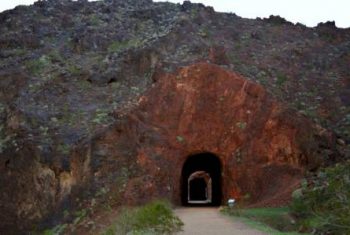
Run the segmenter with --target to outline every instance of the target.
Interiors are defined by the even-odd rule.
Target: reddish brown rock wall
[[[291,192],[297,185],[303,174],[304,169],[318,163],[314,154],[312,128],[309,122],[275,101],[261,86],[249,81],[234,73],[226,71],[218,66],[203,63],[183,68],[175,74],[158,75],[157,84],[144,96],[140,98],[138,109],[128,116],[127,121],[112,128],[95,140],[92,152],[104,152],[106,157],[115,163],[128,160],[135,168],[134,176],[125,185],[124,199],[129,203],[146,200],[153,197],[170,197],[175,203],[180,203],[181,187],[181,170],[188,156],[198,153],[211,152],[220,159],[222,166],[222,186],[223,200],[233,197],[238,199],[249,194],[251,202],[267,204],[282,204],[288,201]],[[119,163],[113,166],[109,164],[107,172],[114,168],[117,172]],[[266,200],[273,198],[273,203]]]

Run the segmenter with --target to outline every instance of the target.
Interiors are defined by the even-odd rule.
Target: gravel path
[[[266,234],[248,227],[240,221],[235,221],[225,216],[220,214],[218,208],[180,208],[175,210],[176,215],[181,219],[184,223],[183,231],[177,234],[182,235],[264,235]]]

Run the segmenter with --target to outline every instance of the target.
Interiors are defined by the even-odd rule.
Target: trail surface
[[[243,223],[230,218],[226,217],[219,212],[218,208],[180,208],[175,210],[176,215],[181,219],[184,223],[183,231],[177,234],[182,235],[266,235],[266,234],[248,227]]]

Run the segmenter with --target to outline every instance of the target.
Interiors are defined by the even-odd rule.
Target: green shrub
[[[141,44],[140,40],[136,39],[129,39],[131,40],[121,41],[114,41],[108,48],[108,52],[111,53],[118,53],[124,50],[135,47],[139,46]]]
[[[246,224],[254,228],[269,234],[278,235],[295,235],[300,233],[295,232],[297,229],[295,222],[293,218],[290,214],[290,210],[286,207],[276,208],[241,208],[240,205],[236,205],[232,208],[225,207],[222,212],[228,215],[236,217],[240,217]]]
[[[66,229],[67,225],[68,224],[62,224],[58,225],[52,229],[45,230],[42,234],[45,235],[58,235],[63,234],[65,229]]]
[[[155,201],[141,207],[130,209],[126,208],[122,210],[115,223],[108,229],[102,235],[121,235],[130,234],[134,235],[138,234],[142,235],[149,234],[171,234],[180,231],[181,227],[183,224],[178,217],[174,215],[169,203],[162,201]]]
[[[110,118],[107,111],[106,110],[98,109],[97,108],[94,119],[92,121],[93,123],[98,124],[104,124],[109,123],[107,122],[111,119]]]
[[[185,141],[184,137],[180,136],[178,136],[176,137],[177,141],[181,143]]]
[[[4,127],[1,123],[0,126],[0,153],[4,153],[3,152],[8,146],[8,144],[11,140],[11,136],[7,135],[6,134],[4,131]]]
[[[246,128],[247,124],[246,122],[237,122],[236,125],[237,127],[243,130]]]
[[[77,66],[73,64],[69,64],[67,67],[67,70],[71,75],[76,76],[80,75],[82,71],[80,70],[82,69]]]
[[[291,205],[291,209],[298,219],[299,224],[305,229],[315,231],[316,234],[350,234],[350,161],[324,169],[314,176],[307,182],[306,181],[302,184],[302,188],[293,193],[293,201]]]
[[[104,22],[97,16],[99,15],[94,14],[90,16],[88,20],[90,24],[94,26],[98,26]]]
[[[34,60],[27,61],[26,64],[25,62],[26,67],[32,74],[36,76],[41,74],[46,67],[50,65],[51,61],[49,60],[51,59],[44,55],[39,58]]]
[[[57,49],[56,49],[52,50],[52,51],[47,54],[49,55],[47,55],[51,62],[55,62],[53,63],[59,62],[63,62],[64,60],[64,59],[60,53]]]
[[[287,83],[288,78],[287,76],[281,73],[279,73],[278,75],[277,73],[276,85],[280,87],[284,85],[285,83],[286,81]]]

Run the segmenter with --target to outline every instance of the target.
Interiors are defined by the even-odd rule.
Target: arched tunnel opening
[[[187,206],[220,206],[222,198],[221,179],[221,164],[219,158],[215,155],[211,153],[201,153],[189,156],[184,164],[182,169],[181,188],[181,197],[182,205]]]

